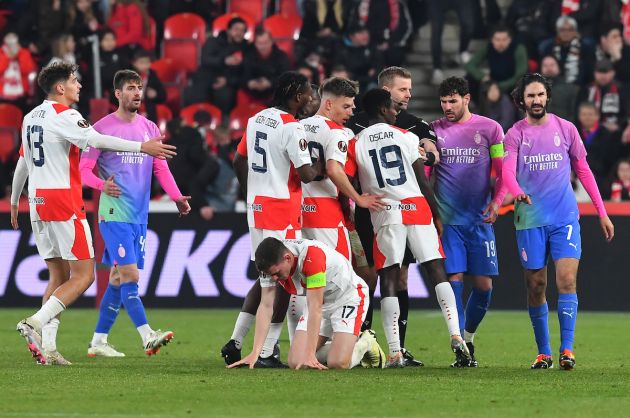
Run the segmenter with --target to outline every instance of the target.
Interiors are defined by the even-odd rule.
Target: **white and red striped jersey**
[[[275,281],[265,274],[260,277],[260,287],[273,287],[277,284],[285,289],[289,294],[305,296],[308,289],[315,289],[324,287],[324,300],[322,311],[329,311],[337,308],[356,298],[358,292],[362,293],[367,290],[367,286],[361,278],[354,273],[351,262],[342,255],[319,241],[303,239],[299,240],[285,239],[283,243],[295,257],[295,263],[291,271],[291,276],[286,280]]]
[[[335,228],[343,225],[343,215],[338,198],[338,189],[327,176],[322,179],[306,184],[302,184],[303,196],[302,216],[303,216],[303,228]],[[315,115],[300,121],[304,128],[310,153],[313,158],[339,161],[342,165],[346,164],[348,143],[350,138],[342,126],[321,115]]]
[[[248,223],[250,227],[270,230],[301,229],[301,213],[302,195],[301,182],[296,168],[311,163],[307,142],[302,125],[291,114],[272,107],[261,111],[248,120],[246,132],[238,146],[237,152],[248,159],[247,200]]]
[[[382,195],[386,208],[379,212],[371,210],[371,217],[375,232],[383,225],[396,224],[406,224],[427,225],[432,222],[432,215],[427,202],[420,189],[412,166],[414,162],[420,158],[419,149],[419,138],[411,132],[385,123],[378,123],[363,130],[350,142],[348,150],[348,160],[346,164],[346,173],[351,176],[358,176],[362,191],[374,195]]]
[[[26,162],[29,178],[29,197],[31,220],[54,221],[66,221],[72,219],[85,219],[85,211],[82,196],[82,184],[79,170],[80,150],[88,147],[88,141],[94,130],[78,111],[53,101],[44,100],[42,104],[36,107],[24,117],[22,128],[22,143],[20,151]]]

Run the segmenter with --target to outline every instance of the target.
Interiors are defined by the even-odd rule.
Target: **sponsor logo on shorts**
[[[317,211],[317,206],[313,204],[303,204],[302,207],[302,211],[305,212],[309,213],[313,213]]]
[[[528,261],[528,257],[526,252],[524,248],[522,248],[521,253],[521,255],[522,259],[526,262]]]
[[[259,203],[255,203],[249,205],[252,211],[257,212],[262,212],[263,210],[263,205]]]
[[[45,203],[45,198],[43,197],[32,197],[34,198],[29,197],[29,203],[31,203],[37,205],[44,205]]]
[[[414,211],[418,210],[416,204],[412,203],[396,203],[398,204],[390,205],[385,205],[385,210],[391,210],[410,211]]]

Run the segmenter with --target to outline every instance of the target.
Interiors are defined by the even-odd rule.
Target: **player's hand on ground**
[[[305,359],[302,363],[298,363],[296,367],[296,369],[311,369],[325,370],[329,369],[318,361],[314,354]]]
[[[488,223],[494,223],[496,220],[498,215],[499,209],[499,207],[495,202],[491,201],[488,205],[483,212],[484,218],[483,222]]]
[[[176,205],[179,212],[179,216],[185,216],[189,214],[191,210],[190,204],[188,202],[191,198],[191,196],[179,196],[181,197],[175,201]]]
[[[11,205],[11,224],[14,230],[17,230],[19,226],[18,223],[18,205]]]
[[[165,137],[161,136],[152,139],[141,144],[141,152],[145,153],[157,158],[162,159],[169,159],[176,155],[177,155],[175,151],[176,147],[172,145],[165,144],[161,142]]]
[[[258,358],[258,355],[252,352],[247,356],[238,361],[227,366],[226,367],[231,369],[234,368],[238,368],[247,366],[251,369],[253,369],[256,362]]]
[[[379,211],[384,209],[385,205],[382,200],[382,196],[376,195],[372,195],[365,193],[360,196],[356,204],[361,207],[366,208],[373,210]]]
[[[522,194],[518,195],[514,198],[517,202],[521,202],[530,205],[532,204],[531,197],[528,195],[524,193]]]
[[[119,187],[115,184],[114,179],[114,174],[107,179],[103,185],[103,187],[102,192],[109,196],[116,198],[117,198],[121,195],[121,191]]]
[[[614,226],[609,217],[607,215],[606,217],[600,218],[600,225],[602,229],[602,231],[607,242],[611,242],[614,236]]]

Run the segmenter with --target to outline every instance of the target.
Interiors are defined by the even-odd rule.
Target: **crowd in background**
[[[115,110],[112,94],[112,77],[119,69],[134,68],[142,77],[146,86],[142,113],[159,124],[161,106],[169,107],[172,116],[163,126],[169,141],[178,146],[178,156],[169,163],[182,192],[192,195],[193,210],[207,220],[217,211],[233,211],[239,193],[230,163],[243,126],[235,126],[231,116],[242,103],[267,106],[277,76],[288,69],[300,70],[314,85],[333,74],[359,80],[361,92],[375,86],[377,73],[386,66],[403,65],[421,26],[431,26],[431,51],[433,66],[428,83],[440,84],[449,65],[464,69],[470,84],[475,111],[497,120],[506,131],[520,116],[511,102],[510,93],[517,79],[529,71],[537,71],[553,80],[552,101],[548,110],[575,123],[589,153],[588,159],[604,197],[616,201],[630,199],[630,0],[515,0],[499,4],[494,0],[465,0],[261,0],[265,16],[291,14],[300,15],[302,23],[298,38],[288,48],[280,48],[272,33],[259,24],[250,36],[249,20],[241,15],[231,15],[223,31],[212,33],[213,22],[231,9],[230,0],[5,0],[0,7],[0,102],[13,104],[26,113],[44,98],[35,83],[37,70],[59,60],[76,63],[82,87],[79,109],[86,116],[90,114],[90,100],[99,90]],[[186,73],[186,80],[175,102],[169,99],[165,85],[152,65],[161,58],[165,20],[179,13],[193,13],[204,19],[207,28],[197,68]],[[449,63],[442,52],[442,31],[451,11],[460,28],[459,54]],[[0,198],[6,191],[15,158],[0,158]],[[191,118],[179,117],[178,111],[196,103],[210,103],[221,112],[219,117],[201,108]],[[100,59],[95,69],[92,43],[96,41]],[[471,39],[487,39],[472,51]],[[94,71],[100,74],[100,86],[95,85]]]

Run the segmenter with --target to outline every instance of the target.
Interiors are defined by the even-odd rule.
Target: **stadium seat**
[[[173,118],[173,114],[170,108],[166,105],[161,104],[157,104],[156,108],[157,118],[157,123],[158,127],[162,133],[166,132],[166,124]]]
[[[253,18],[248,15],[244,13],[228,13],[218,17],[213,21],[212,26],[212,36],[217,37],[221,31],[227,30],[227,25],[230,20],[235,17],[240,17],[246,22],[247,30],[245,35],[245,39],[252,41],[255,30],[256,24]]]
[[[149,17],[150,31],[150,41],[151,51],[154,51],[156,47],[157,28],[155,20],[151,17]]]
[[[211,129],[215,129],[222,121],[222,113],[219,108],[209,103],[196,103],[186,107],[181,110],[180,115],[183,121],[187,124],[191,126],[194,124],[194,116],[196,112],[200,110],[204,110],[208,112],[212,119],[210,126]]]
[[[298,7],[297,0],[276,0],[276,5],[277,5],[276,9],[283,15],[288,16],[299,16],[300,14]]]
[[[196,70],[199,64],[201,48],[205,40],[206,25],[204,20],[198,15],[191,13],[180,13],[167,18],[164,24],[164,37],[162,45],[162,58],[171,58],[177,67],[191,73]]]
[[[299,16],[295,15],[292,16],[280,14],[276,14],[264,20],[263,27],[270,32],[277,46],[282,50],[288,54],[290,59],[293,60],[294,56],[293,52],[295,40],[299,39],[299,35],[302,24],[302,20]]]
[[[262,22],[266,14],[266,10],[269,2],[268,0],[227,0],[227,13],[236,13],[238,14],[245,13],[252,17],[256,23]]]
[[[0,104],[0,160],[4,162],[17,158],[16,150],[18,145],[23,115],[22,111],[16,106],[6,103]]]
[[[237,106],[230,114],[230,121],[229,126],[231,133],[232,138],[236,139],[241,137],[246,128],[248,119],[257,113],[266,108],[264,105],[256,103],[252,103],[245,106]]]
[[[150,67],[155,71],[162,82],[167,93],[167,99],[166,103],[170,108],[172,112],[176,113],[179,111],[181,104],[181,92],[186,85],[186,72],[178,67],[173,61],[172,59],[164,58],[153,62]]]

